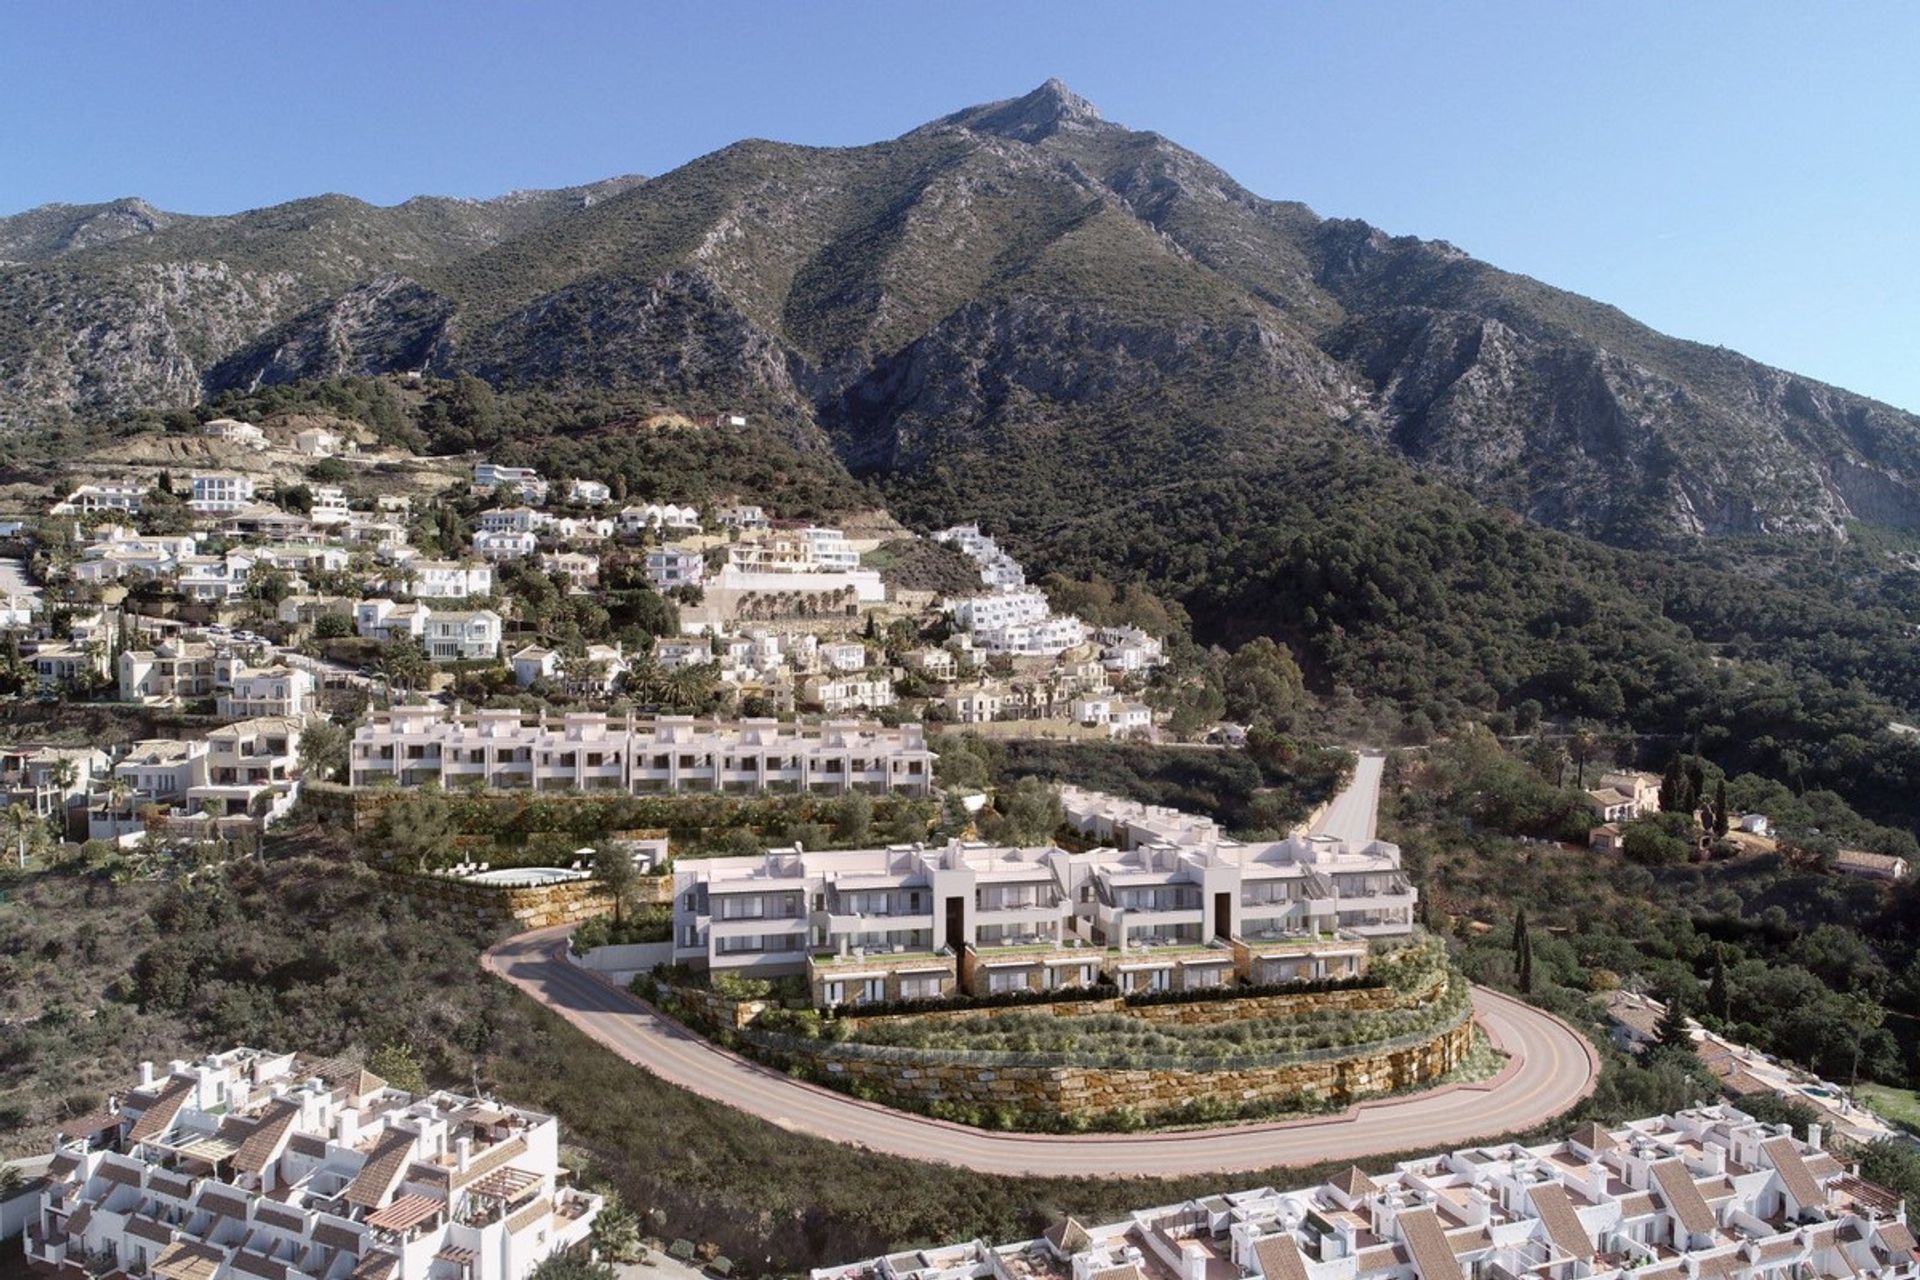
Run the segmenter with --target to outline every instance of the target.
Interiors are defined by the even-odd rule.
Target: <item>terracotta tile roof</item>
[[[317,1136],[304,1133],[295,1133],[289,1140],[288,1149],[297,1154],[312,1158],[325,1158],[327,1150],[326,1140]]]
[[[1653,1196],[1645,1192],[1639,1192],[1620,1197],[1619,1202],[1620,1210],[1623,1218],[1633,1218],[1647,1216],[1657,1211],[1658,1206]]]
[[[343,1195],[348,1203],[365,1208],[377,1208],[384,1202],[411,1156],[418,1135],[395,1126],[383,1133]]]
[[[265,1280],[287,1280],[290,1270],[286,1263],[244,1249],[236,1251],[228,1262],[233,1270]]]
[[[126,1228],[127,1233],[150,1242],[165,1245],[173,1242],[172,1228],[156,1219],[145,1215],[135,1215],[129,1219]]]
[[[118,1127],[122,1118],[118,1113],[101,1111],[59,1122],[58,1133],[65,1138],[90,1138],[106,1129]]]
[[[507,1222],[508,1234],[516,1233],[538,1222],[551,1214],[553,1206],[549,1198],[543,1197],[536,1200],[510,1217]]]
[[[1356,1264],[1360,1273],[1364,1274],[1400,1266],[1406,1264],[1407,1256],[1404,1249],[1396,1244],[1374,1246],[1356,1252]]]
[[[262,1201],[255,1206],[255,1221],[298,1234],[305,1233],[307,1221],[303,1213],[269,1201]]]
[[[245,1139],[233,1159],[233,1167],[240,1172],[262,1174],[277,1156],[301,1110],[299,1103],[282,1097],[270,1103],[251,1132]]]
[[[224,1217],[245,1221],[249,1214],[249,1199],[246,1195],[215,1186],[203,1187],[195,1205]]]
[[[315,1243],[336,1249],[343,1250],[357,1256],[361,1250],[362,1236],[360,1232],[334,1222],[323,1220],[315,1223],[311,1236]]]
[[[1462,1280],[1463,1271],[1432,1208],[1419,1208],[1401,1212],[1397,1219],[1400,1233],[1410,1253],[1414,1268],[1421,1280]]]
[[[151,1264],[149,1269],[155,1275],[171,1280],[210,1280],[224,1260],[224,1253],[213,1246],[195,1241],[180,1241],[169,1245]]]
[[[1793,1237],[1766,1241],[1757,1248],[1758,1260],[1762,1263],[1777,1262],[1796,1255],[1800,1252],[1802,1246]]]
[[[1331,1179],[1331,1185],[1350,1198],[1356,1198],[1379,1191],[1379,1186],[1364,1172],[1356,1165]]]
[[[397,1260],[394,1255],[383,1251],[377,1251],[362,1259],[350,1274],[352,1280],[386,1280],[395,1271]]]
[[[1043,1234],[1043,1238],[1058,1254],[1069,1255],[1087,1247],[1091,1239],[1082,1225],[1073,1216],[1068,1215],[1048,1227]]]
[[[139,1187],[143,1185],[142,1169],[110,1160],[103,1160],[96,1169],[98,1175],[110,1181],[126,1186]]]
[[[1796,1143],[1791,1138],[1779,1137],[1765,1141],[1761,1145],[1762,1152],[1778,1174],[1786,1192],[1801,1209],[1808,1209],[1825,1204],[1826,1198],[1819,1184],[1803,1162]]]
[[[1259,1269],[1265,1280],[1307,1280],[1307,1270],[1297,1242],[1289,1233],[1262,1238],[1254,1243],[1254,1250]]]
[[[82,1203],[68,1218],[64,1228],[69,1236],[78,1236],[82,1234],[92,1219],[94,1206],[90,1203]]]
[[[1878,1234],[1882,1245],[1900,1261],[1905,1261],[1911,1259],[1917,1247],[1915,1237],[1906,1224],[1895,1221],[1883,1221],[1878,1226]]]
[[[1554,1246],[1566,1255],[1582,1261],[1590,1261],[1594,1254],[1594,1245],[1564,1187],[1558,1181],[1535,1184],[1531,1189],[1532,1204]]]
[[[1091,1274],[1088,1280],[1145,1280],[1138,1265],[1128,1264],[1121,1266],[1105,1269]]]
[[[1845,1172],[1845,1166],[1831,1154],[1823,1151],[1803,1156],[1803,1162],[1814,1177],[1824,1178]]]
[[[1675,1158],[1652,1164],[1650,1171],[1669,1210],[1689,1234],[1709,1234],[1716,1228],[1717,1220],[1696,1186],[1683,1161]]]
[[[1446,1232],[1449,1246],[1456,1258],[1471,1253],[1491,1248],[1493,1242],[1489,1232],[1484,1226],[1475,1226]]]
[[[1619,1144],[1608,1132],[1605,1128],[1597,1123],[1587,1123],[1572,1135],[1572,1142],[1590,1151],[1595,1152],[1616,1149]]]
[[[1747,1263],[1742,1250],[1736,1249],[1728,1252],[1704,1256],[1692,1254],[1695,1264],[1695,1276],[1708,1279],[1733,1275],[1747,1268]]]
[[[79,1157],[67,1152],[60,1152],[52,1158],[47,1169],[47,1177],[57,1181],[65,1181],[82,1167],[82,1162]]]
[[[191,1197],[193,1192],[194,1182],[192,1178],[178,1175],[163,1169],[153,1168],[148,1171],[147,1187],[149,1191],[183,1201]]]
[[[189,1078],[171,1078],[152,1103],[137,1117],[128,1135],[129,1142],[140,1142],[159,1136],[169,1128],[180,1110],[195,1089],[195,1082]]]

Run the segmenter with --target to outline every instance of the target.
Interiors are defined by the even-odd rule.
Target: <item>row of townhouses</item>
[[[350,1062],[243,1048],[171,1064],[163,1074],[142,1063],[139,1081],[99,1111],[63,1123],[23,1248],[34,1270],[66,1280],[103,1276],[152,1277],[156,1280],[522,1280],[542,1261],[587,1239],[603,1201],[574,1188],[560,1164],[557,1120],[487,1098],[443,1092],[411,1095]]]
[[[763,859],[685,859],[675,863],[674,960],[702,970],[768,976],[805,973],[821,1006],[1083,986],[1108,979],[1125,991],[1188,990],[1240,981],[1264,985],[1362,974],[1372,941],[1412,934],[1417,894],[1401,869],[1398,847],[1377,840],[1357,847],[1325,835],[1246,844],[1225,837],[1205,819],[1152,821],[1134,806],[1078,792],[1068,818],[1088,837],[1105,827],[1118,844],[1075,853],[1057,847],[1009,848],[972,842],[848,851],[771,850]]]
[[[387,780],[405,787],[432,782],[448,787],[672,793],[679,792],[930,793],[934,757],[918,724],[892,728],[861,721],[831,721],[818,725],[791,725],[764,718],[721,723],[681,716],[648,720],[577,711],[556,718],[509,709],[471,711],[415,706],[373,712],[355,732],[350,755],[350,781],[358,787]]]
[[[1559,1141],[1481,1146],[1404,1162],[1377,1176],[1351,1168],[1325,1183],[1289,1190],[1255,1187],[1137,1211],[1121,1221],[1088,1227],[1068,1216],[1030,1241],[996,1244],[979,1241],[905,1252],[813,1271],[813,1280],[1517,1280],[1614,1280],[1857,1280],[1861,1277],[1912,1280],[1920,1271],[1904,1202],[1825,1148],[1817,1125],[1803,1142],[1787,1126],[1763,1123],[1728,1105],[1695,1108],[1610,1129],[1590,1123]]]

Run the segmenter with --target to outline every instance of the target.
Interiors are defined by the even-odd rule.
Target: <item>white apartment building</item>
[[[977,524],[954,526],[931,535],[935,541],[953,545],[978,563],[983,584],[998,589],[1014,589],[1026,586],[1025,574],[1021,565],[997,545],[995,540],[981,531]]]
[[[712,583],[719,589],[746,591],[793,591],[835,593],[852,589],[858,602],[879,602],[886,596],[878,571],[860,568],[860,555],[836,528],[811,527],[733,544],[728,549],[728,560]]]
[[[136,741],[112,768],[111,781],[125,792],[119,796],[113,787],[95,795],[89,815],[89,839],[108,839],[143,827],[143,812],[153,806],[170,809],[183,805],[190,789],[205,783],[209,743],[203,740],[150,739]]]
[[[1120,674],[1131,674],[1147,670],[1160,665],[1165,661],[1162,642],[1139,628],[1123,626],[1100,629],[1095,636],[1100,648],[1101,662],[1108,671]]]
[[[24,1242],[29,1265],[50,1275],[116,1274],[179,1280],[524,1280],[541,1261],[586,1241],[602,1198],[574,1190],[560,1164],[557,1120],[491,1099],[444,1092],[409,1095],[348,1060],[239,1048],[157,1070],[148,1062],[108,1109],[64,1122]]]
[[[952,690],[941,700],[950,720],[958,724],[989,724],[1002,714],[1007,696],[1005,687],[984,683],[979,685]]]
[[[669,503],[649,503],[625,507],[617,514],[617,526],[622,533],[635,534],[647,531],[699,532],[702,527],[698,509],[692,506]]]
[[[229,551],[223,556],[195,556],[183,558],[178,562],[175,580],[175,588],[185,599],[200,603],[223,604],[244,596],[255,561],[254,555],[237,551]]]
[[[705,561],[702,552],[677,547],[666,546],[650,548],[647,552],[645,562],[649,579],[656,589],[664,592],[680,587],[702,584],[705,576]]]
[[[141,510],[144,498],[150,486],[143,482],[130,479],[88,482],[80,484],[63,500],[51,507],[51,515],[90,514],[111,511],[137,515]]]
[[[868,650],[863,642],[849,640],[819,642],[816,651],[816,661],[822,670],[845,673],[863,671],[868,665]]]
[[[202,430],[204,435],[232,444],[255,450],[262,450],[267,447],[268,441],[264,431],[254,424],[232,419],[220,418],[203,423]]]
[[[975,643],[985,654],[1023,657],[1056,657],[1069,650],[1077,648],[1085,642],[1085,626],[1078,618],[1056,615],[1036,622],[977,628],[972,632]]]
[[[721,512],[718,517],[719,523],[724,527],[745,531],[758,531],[770,528],[770,519],[761,507],[754,505],[737,505]]]
[[[1147,705],[1108,695],[1076,697],[1070,704],[1070,719],[1084,726],[1105,728],[1112,737],[1119,738],[1151,733],[1152,727],[1152,713]]]
[[[342,450],[343,442],[339,435],[324,428],[314,427],[302,430],[294,435],[294,444],[297,451],[307,456],[319,458],[331,457]]]
[[[311,506],[308,518],[314,523],[320,525],[331,525],[346,524],[351,520],[352,512],[345,492],[340,487],[323,485],[311,488]]]
[[[598,481],[586,479],[575,479],[570,482],[568,495],[571,502],[587,505],[602,505],[610,502],[612,494],[610,487],[606,484]]]
[[[943,606],[952,617],[956,628],[971,631],[1043,622],[1051,616],[1051,607],[1044,593],[1038,587],[1024,587],[972,596],[948,598]]]
[[[489,609],[471,611],[429,610],[422,636],[431,659],[436,662],[467,661],[492,661],[499,656],[503,625],[501,616]]]
[[[278,665],[266,668],[245,668],[232,673],[230,689],[218,696],[217,713],[226,718],[283,717],[288,718],[304,718],[315,713],[315,682],[312,674],[304,669]]]
[[[388,777],[407,787],[433,781],[450,788],[476,784],[497,789],[614,790],[637,793],[778,791],[836,794],[852,791],[925,795],[931,790],[933,755],[918,724],[889,728],[862,721],[832,721],[816,726],[784,725],[768,718],[721,723],[666,716],[650,722],[579,711],[555,720],[510,709],[457,713],[436,706],[375,710],[356,731],[351,750],[350,782],[360,787]]]
[[[194,472],[191,477],[191,494],[188,505],[195,512],[208,515],[227,515],[239,512],[254,502],[255,484],[253,477],[247,474],[230,472]]]
[[[601,561],[598,556],[580,552],[544,553],[540,558],[540,566],[543,572],[550,574],[563,574],[568,578],[570,590],[576,593],[584,593],[597,586]]]
[[[213,696],[219,684],[219,655],[211,644],[175,639],[160,641],[152,650],[125,650],[120,653],[117,664],[118,691],[121,701],[163,704]]]
[[[491,509],[481,513],[477,519],[477,528],[484,532],[536,532],[552,519],[548,516],[527,506]]]
[[[491,596],[494,584],[494,569],[489,563],[473,561],[437,560],[416,559],[407,562],[391,579],[415,596],[426,599],[459,599]]]
[[[299,741],[304,725],[300,719],[281,717],[257,717],[222,726],[208,734],[207,773],[205,781],[188,789],[185,818],[210,820],[223,831],[230,827],[256,827],[291,794],[300,767]]]
[[[507,490],[531,502],[546,502],[550,486],[535,468],[505,466],[486,461],[475,464],[472,486],[477,490]]]
[[[475,533],[473,540],[473,551],[483,559],[495,563],[529,557],[537,551],[538,541],[536,535],[530,532],[497,531],[487,532]]]
[[[405,637],[419,638],[424,636],[430,611],[427,606],[419,604],[397,604],[390,599],[376,598],[358,602],[354,609],[355,633],[363,638],[384,642]]]
[[[1817,1124],[1802,1142],[1788,1126],[1763,1123],[1729,1105],[1716,1104],[1608,1128],[1588,1123],[1566,1137],[1533,1145],[1492,1144],[1405,1161],[1377,1176],[1352,1167],[1324,1184],[1288,1190],[1260,1187],[1136,1211],[1120,1222],[1088,1227],[1068,1217],[1034,1240],[996,1245],[981,1241],[917,1250],[812,1271],[812,1280],[1411,1280],[1482,1280],[1527,1276],[1551,1280],[1819,1280],[1912,1280],[1920,1271],[1905,1205],[1896,1193],[1863,1179],[1825,1146]]]
[[[828,714],[837,714],[861,710],[877,710],[894,705],[897,699],[892,682],[883,674],[871,676],[810,676],[801,685],[802,700]]]

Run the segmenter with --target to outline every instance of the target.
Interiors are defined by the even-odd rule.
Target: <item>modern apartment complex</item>
[[[1243,845],[1214,834],[1181,845],[1160,840],[1126,849],[1009,848],[973,842],[847,851],[772,850],[762,859],[681,859],[675,867],[675,961],[696,968],[771,976],[807,973],[816,1003],[827,1006],[1016,990],[1049,990],[1111,980],[1123,991],[1195,990],[1240,981],[1262,985],[1359,976],[1365,969],[1372,939],[1410,935],[1415,897],[1390,844],[1355,850],[1328,836]]]
[[[572,1189],[559,1164],[556,1119],[482,1098],[445,1093],[409,1095],[352,1063],[239,1048],[192,1063],[175,1061],[163,1075],[143,1063],[139,1083],[100,1111],[65,1123],[24,1245],[34,1269],[71,1280],[107,1275],[174,1280],[522,1280],[541,1261],[586,1239],[602,1199]]]
[[[1818,1126],[1801,1142],[1787,1126],[1765,1124],[1725,1105],[1698,1108],[1609,1129],[1591,1124],[1556,1142],[1478,1147],[1402,1163],[1377,1177],[1354,1168],[1321,1185],[1283,1191],[1264,1186],[1136,1212],[1123,1221],[1088,1228],[1068,1217],[1034,1240],[996,1246],[982,1241],[902,1253],[812,1272],[813,1280],[1516,1280],[1614,1280],[1849,1280],[1869,1276],[1908,1280],[1920,1273],[1915,1239],[1899,1196],[1858,1176],[1823,1146]]]
[[[473,786],[543,790],[615,790],[639,793],[784,791],[835,794],[852,791],[922,795],[931,791],[933,756],[917,723],[891,728],[864,721],[830,721],[817,726],[795,726],[763,718],[724,723],[672,716],[649,721],[585,711],[552,718],[509,709],[457,713],[444,708],[413,706],[373,712],[352,740],[350,781],[360,786],[388,777],[407,787],[433,781],[448,787]]]

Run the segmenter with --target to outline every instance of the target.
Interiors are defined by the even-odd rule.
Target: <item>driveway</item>
[[[1475,1016],[1491,1040],[1511,1057],[1492,1080],[1359,1104],[1338,1115],[1283,1122],[1145,1135],[1034,1135],[983,1131],[890,1109],[795,1080],[720,1048],[626,992],[568,963],[560,954],[570,926],[511,937],[485,954],[484,965],[632,1064],[670,1083],[793,1131],[896,1156],[945,1162],[996,1175],[1175,1175],[1236,1172],[1458,1146],[1539,1125],[1563,1113],[1592,1091],[1600,1064],[1587,1040],[1559,1019],[1494,991],[1475,989]]]
[[[1332,835],[1350,844],[1362,845],[1376,838],[1379,797],[1385,762],[1384,756],[1363,754],[1358,757],[1353,778],[1345,789],[1337,795],[1310,829],[1310,834]]]

